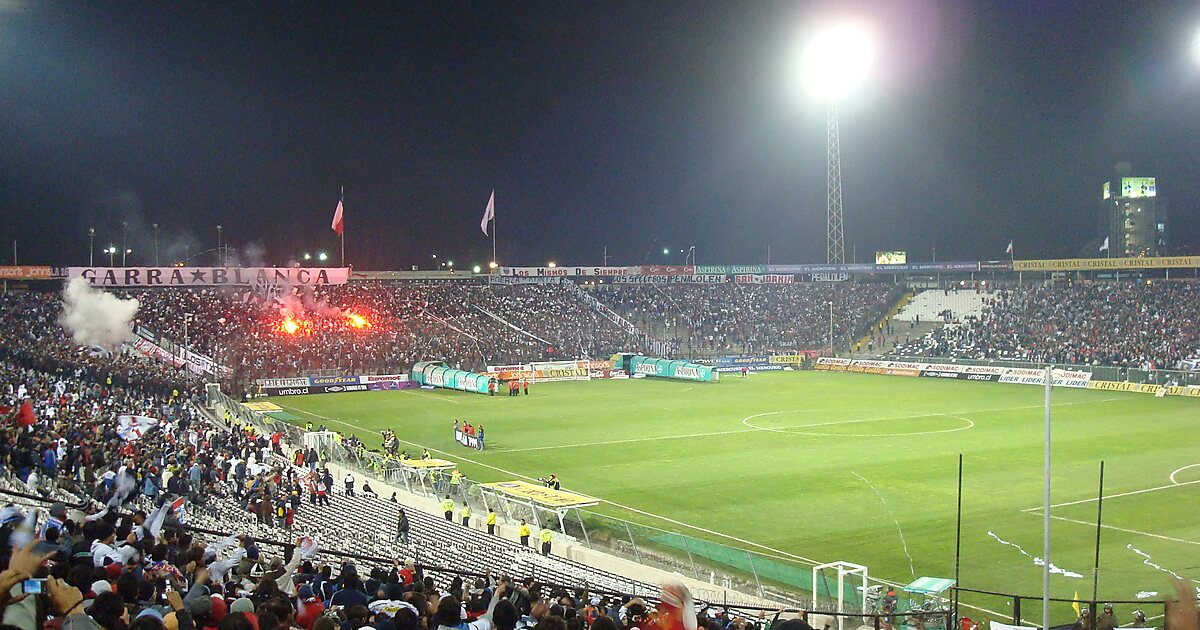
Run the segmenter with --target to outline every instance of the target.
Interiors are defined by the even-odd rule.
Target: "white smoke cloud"
[[[78,344],[102,347],[111,351],[130,338],[132,331],[130,324],[140,306],[136,299],[123,300],[109,293],[94,289],[85,278],[76,278],[69,283],[64,291],[63,313],[59,320],[60,324],[72,333],[74,339]]]

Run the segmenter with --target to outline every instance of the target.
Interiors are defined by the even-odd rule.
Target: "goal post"
[[[869,575],[867,566],[844,561],[837,561],[813,566],[812,573],[813,599],[814,604],[824,597],[828,599],[834,612],[838,613],[837,620],[837,630],[846,630],[846,614],[867,614],[867,594]],[[852,629],[858,624],[851,624]]]

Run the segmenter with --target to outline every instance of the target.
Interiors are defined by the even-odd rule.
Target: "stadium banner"
[[[92,286],[145,288],[168,287],[231,286],[247,287],[340,285],[348,282],[349,268],[341,268],[196,267],[68,267],[67,279],[85,278]]]
[[[482,483],[481,488],[500,494],[535,503],[544,507],[559,508],[584,507],[597,504],[598,500],[588,496],[550,488],[521,481]]]
[[[964,371],[952,371],[936,369],[924,369],[919,371],[918,374],[923,377],[944,378],[950,378],[954,379],[991,382],[998,382],[1001,377],[1001,374],[971,373]],[[944,366],[936,366],[937,367],[946,367]],[[935,367],[929,366],[931,368]]]
[[[713,274],[703,275],[696,274],[692,275],[631,275],[614,277],[612,281],[617,284],[656,284],[679,283],[706,284],[719,284],[729,282],[730,276],[720,274]]]
[[[639,275],[693,275],[697,273],[696,268],[690,265],[683,266],[663,265],[641,265]]]
[[[455,429],[454,434],[455,440],[461,445],[480,451],[484,450],[484,441],[473,435],[468,435],[462,431]]]
[[[537,381],[545,381],[550,382],[555,381],[586,380],[590,379],[590,369],[587,361],[558,361],[556,362],[533,362],[529,364],[534,374],[533,378]]]
[[[256,379],[255,384],[260,387],[269,388],[304,387],[310,385],[308,377],[298,377],[296,378],[266,378]]]
[[[1192,397],[1200,398],[1200,386],[1184,386],[1172,385],[1164,386],[1153,384],[1132,383],[1128,382],[1100,381],[1089,381],[1088,388],[1101,390],[1129,392],[1162,395]]]
[[[53,268],[49,266],[0,266],[0,280],[47,280],[55,277]]]
[[[323,386],[334,385],[357,384],[361,383],[357,375],[350,375],[348,376],[312,376],[308,377],[308,384],[311,386]]]
[[[368,386],[364,384],[351,383],[343,385],[334,385],[312,386],[308,388],[312,394],[331,393],[340,393],[351,392],[368,391]]]
[[[1005,368],[998,381],[1004,383],[1013,383],[1037,385],[1044,385],[1045,377],[1043,369],[1020,368]],[[1052,385],[1058,387],[1087,388],[1092,376],[1091,372],[1071,371],[1054,369],[1052,373]]]
[[[744,274],[767,274],[770,268],[766,265],[695,265],[695,274],[719,274],[723,275]]]
[[[746,366],[736,367],[729,366],[721,367],[715,367],[714,370],[719,373],[740,373],[743,368],[744,367],[750,372],[769,371],[782,371],[787,366],[775,364],[763,364],[761,365]]]
[[[268,397],[283,396],[304,395],[315,393],[308,385],[303,386],[287,387],[262,387],[259,394]]]
[[[791,284],[795,282],[795,276],[786,274],[742,274],[740,275],[734,275],[733,280],[736,283],[753,284]]]
[[[851,364],[851,360],[833,357],[819,357],[814,367],[818,370],[833,371],[846,371]]]
[[[409,380],[397,380],[395,381],[378,381],[366,383],[367,389],[370,391],[391,390],[412,389],[420,388],[416,382]]]
[[[891,273],[912,271],[927,272],[964,272],[979,271],[981,265],[980,261],[965,262],[914,263],[887,265],[880,265],[869,263],[829,264],[771,265],[767,266],[766,273],[803,274],[824,273]]]
[[[175,367],[185,367],[191,372],[198,375],[209,374],[227,376],[232,375],[232,368],[219,365],[213,358],[177,344],[142,325],[134,325],[135,336],[130,338],[126,343],[140,353],[165,362]]]
[[[500,275],[505,276],[528,277],[560,277],[595,276],[604,277],[642,274],[641,266],[603,267],[579,267],[557,266],[555,267],[500,267]]]
[[[410,380],[408,374],[389,374],[387,375],[362,375],[358,377],[360,383],[369,384],[375,382],[404,382]]]
[[[639,355],[630,358],[631,375],[639,375],[707,382],[719,381],[719,373],[710,366],[704,366],[683,361],[647,357]]]
[[[506,276],[490,274],[487,277],[488,284],[495,285],[517,285],[540,284],[560,284],[567,280],[562,277],[536,277]]]
[[[1141,269],[1190,268],[1200,267],[1200,256],[1176,256],[1174,257],[1102,258],[1051,259],[1047,260],[1019,260],[1013,262],[1013,271],[1076,271],[1099,270]]]
[[[849,274],[845,273],[809,273],[800,275],[806,282],[841,282],[849,280]]]
[[[713,365],[719,367],[734,367],[767,365],[771,363],[770,358],[766,355],[759,355],[757,356],[740,356],[718,357],[712,360]]]
[[[811,350],[809,351],[803,351],[792,353],[787,353],[770,355],[768,358],[769,364],[777,364],[797,366],[803,365],[806,361],[810,361],[817,358],[820,354],[820,350]]]
[[[1200,358],[1190,358],[1181,360],[1177,366],[1177,369],[1188,371],[1200,371]]]

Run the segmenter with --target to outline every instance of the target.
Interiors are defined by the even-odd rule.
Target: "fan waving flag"
[[[343,202],[340,198],[336,207],[331,226],[334,232],[340,235],[343,233],[344,224],[343,217],[344,208],[343,206]]]
[[[494,191],[493,189],[481,221],[481,229],[485,235],[488,235],[488,222],[494,220],[495,215],[494,208]]]

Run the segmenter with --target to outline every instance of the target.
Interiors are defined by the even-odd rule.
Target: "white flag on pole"
[[[488,222],[494,220],[495,215],[494,208],[494,190],[493,190],[490,197],[482,218],[480,226],[482,231],[486,236],[488,233]]]
[[[1013,254],[1014,249],[1013,246],[1013,241],[1010,240],[1010,241],[1006,249],[1005,253],[1009,254]]]
[[[1101,252],[1110,250],[1109,249],[1109,237],[1106,237],[1103,242],[1099,249]]]

